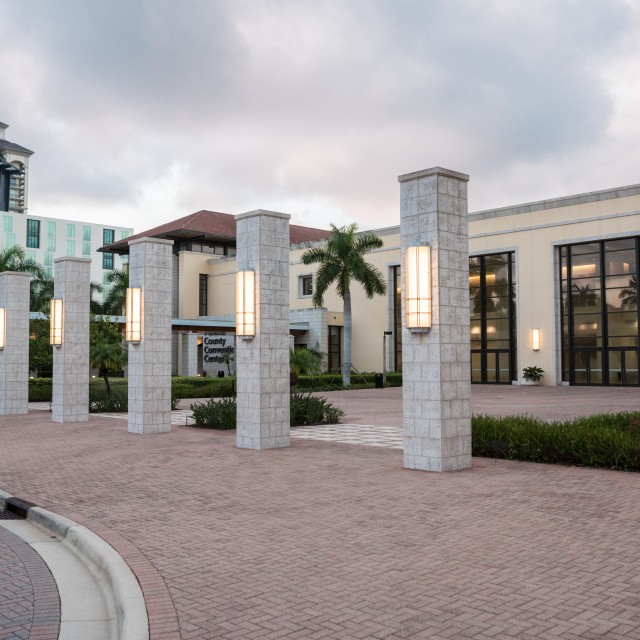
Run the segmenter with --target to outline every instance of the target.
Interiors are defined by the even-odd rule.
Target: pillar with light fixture
[[[89,387],[89,334],[90,312],[90,259],[71,257],[63,257],[54,260],[54,298],[51,302],[50,311],[50,341],[53,347],[52,411],[52,421],[62,423],[88,421]]]
[[[128,432],[143,434],[169,432],[171,428],[171,377],[172,343],[171,315],[172,307],[172,240],[144,237],[130,241],[128,306],[125,327],[128,346]]]
[[[28,273],[4,271],[0,273],[0,415],[26,414],[28,410],[29,354],[29,300],[30,278]]]
[[[237,446],[241,448],[264,449],[290,446],[290,434],[289,395],[290,391],[289,364],[289,215],[270,211],[258,210],[236,216],[236,229],[237,245],[236,306]]]
[[[471,464],[471,419],[469,289],[468,270],[467,189],[468,175],[437,167],[400,176],[401,194],[400,228],[402,252],[402,331],[404,464],[406,468],[434,471],[450,471],[469,468]]]

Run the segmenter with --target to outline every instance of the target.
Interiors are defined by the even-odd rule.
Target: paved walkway
[[[174,426],[172,433],[146,436],[128,434],[122,420],[94,416],[85,424],[53,424],[48,413],[34,410],[28,416],[0,417],[3,444],[0,488],[85,524],[112,544],[136,572],[147,601],[152,639],[273,638],[371,638],[576,639],[640,640],[640,481],[635,474],[474,458],[472,470],[443,475],[403,470],[401,452],[387,447],[360,446],[295,438],[290,449],[258,452],[235,449],[235,434]],[[497,408],[503,394],[531,393],[540,411],[567,411],[572,397],[583,410],[588,398],[578,393],[509,388],[494,389],[495,401],[483,388],[481,401]],[[362,409],[363,421],[375,414],[387,419],[394,389],[365,400],[361,391],[341,395],[341,405]],[[638,390],[610,390],[617,406],[634,404]]]
[[[0,522],[0,640],[19,639],[28,638],[32,640],[57,640],[61,615],[59,594],[54,580],[48,567],[38,553],[28,544],[20,538],[4,528]],[[20,518],[11,514],[0,510],[0,521]]]

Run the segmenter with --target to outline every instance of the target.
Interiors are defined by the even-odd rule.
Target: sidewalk
[[[640,482],[636,474],[475,458],[471,470],[445,475],[403,470],[401,450],[294,438],[289,449],[258,452],[236,449],[234,433],[174,426],[171,433],[146,436],[127,434],[125,421],[94,416],[85,424],[53,424],[47,411],[31,411],[28,416],[0,417],[2,444],[0,488],[88,526],[115,547],[135,572],[145,594],[152,640],[237,639],[463,638],[540,640],[546,638],[640,640]],[[474,408],[478,402],[496,410],[526,390],[530,402],[542,411],[584,410],[587,402],[606,410],[605,397],[589,400],[580,389],[510,388],[474,391]],[[370,425],[375,415],[391,420],[395,389],[364,398],[374,391],[341,393],[335,404],[348,406],[348,420]],[[611,390],[617,407],[635,404],[639,390]]]

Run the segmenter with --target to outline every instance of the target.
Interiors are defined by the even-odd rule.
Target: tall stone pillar
[[[181,376],[198,376],[198,335],[190,332],[181,334],[182,359]]]
[[[237,248],[236,263],[238,271],[253,269],[255,273],[256,329],[254,339],[236,338],[237,392],[237,446],[242,448],[263,449],[290,446],[290,429],[289,322],[289,215],[262,210],[258,210],[236,216]]]
[[[89,334],[90,312],[90,270],[91,260],[72,257],[65,257],[54,260],[54,297],[63,300],[62,327],[63,344],[53,349],[52,421],[57,422],[83,422],[88,420],[89,388]]]
[[[401,195],[402,307],[404,466],[408,468],[435,471],[451,471],[471,467],[471,405],[470,364],[467,199],[468,175],[437,167],[400,176]],[[428,332],[411,332],[406,328],[405,302],[405,247],[425,244],[431,245],[432,326]]]
[[[23,414],[28,413],[29,350],[29,309],[30,277],[28,273],[6,271],[0,273],[0,307],[5,309],[4,347],[0,352],[0,415]]]
[[[144,237],[130,242],[129,287],[142,289],[141,338],[138,344],[130,343],[128,347],[129,360],[128,373],[129,406],[128,423],[129,432],[143,434],[169,432],[171,428],[171,394],[172,334],[171,321],[172,299],[172,241],[153,238]]]

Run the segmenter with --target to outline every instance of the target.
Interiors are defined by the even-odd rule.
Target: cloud
[[[7,137],[33,149],[30,207],[33,213],[97,221],[103,218],[141,230],[205,207],[235,213],[259,207],[288,211],[300,222],[322,226],[355,220],[370,228],[398,223],[396,175],[438,164],[469,173],[472,210],[637,181],[640,129],[637,123],[639,50],[636,40],[640,17],[634,2],[466,0],[445,1],[387,0],[215,0],[59,1],[35,0],[8,8],[6,36],[0,43],[1,83],[11,98],[0,118],[11,125]]]

